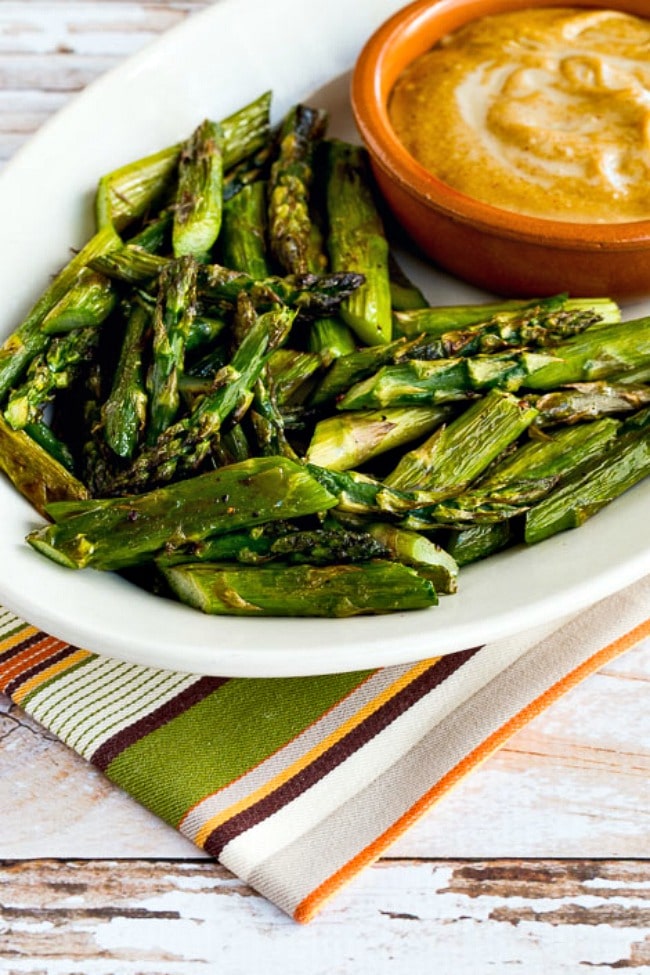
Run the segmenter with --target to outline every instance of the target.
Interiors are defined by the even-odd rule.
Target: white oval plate
[[[43,558],[25,544],[24,537],[40,520],[6,480],[0,478],[0,599],[9,609],[61,639],[92,650],[147,665],[224,676],[286,676],[348,671],[411,661],[488,642],[570,614],[650,572],[650,529],[646,520],[650,482],[636,487],[581,528],[529,549],[508,551],[462,571],[459,593],[427,611],[346,620],[248,619],[211,617],[143,592],[110,573],[68,571]],[[274,91],[274,112],[277,119],[297,100],[308,99],[331,110],[331,134],[354,138],[347,100],[348,73],[365,39],[400,3],[393,0],[332,0],[318,4],[295,0],[222,0],[193,17],[92,85],[49,122],[12,161],[0,178],[0,209],[3,226],[0,266],[0,336],[9,334],[65,259],[69,249],[83,243],[92,232],[92,199],[97,178],[112,168],[184,138],[203,117],[221,118],[269,88]],[[408,267],[435,304],[486,300],[486,296],[411,259]],[[640,306],[627,310],[628,318],[647,310]]]

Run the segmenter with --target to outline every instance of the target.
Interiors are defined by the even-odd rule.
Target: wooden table
[[[0,973],[38,975],[184,975],[213,970],[223,973],[344,973],[372,968],[373,972],[503,973],[509,971],[561,975],[621,968],[650,973],[650,792],[647,781],[650,764],[650,643],[646,641],[589,679],[531,724],[444,800],[310,925],[302,929],[130,799],[0,696]],[[5,162],[26,138],[81,88],[157,35],[207,4],[200,2],[85,0],[0,2],[0,159]]]

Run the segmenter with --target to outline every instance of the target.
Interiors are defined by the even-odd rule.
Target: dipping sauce
[[[595,223],[614,223],[650,219],[650,21],[617,11],[573,8],[537,8],[486,16],[458,29],[409,66],[398,79],[389,103],[389,115],[397,137],[424,167],[455,189],[501,208],[548,219]]]

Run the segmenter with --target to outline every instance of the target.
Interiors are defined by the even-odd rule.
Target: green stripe
[[[30,703],[36,699],[34,707],[38,704],[38,698],[44,694],[47,696],[47,691],[56,683],[63,678],[68,676],[76,670],[88,665],[96,659],[93,655],[75,662],[69,666],[53,675],[48,679],[36,687],[23,698],[20,705],[22,709],[31,714],[33,709],[29,707]]]
[[[177,826],[190,807],[207,795],[223,787],[262,761],[289,741],[363,681],[371,671],[316,677],[276,679],[234,679],[227,682],[209,696],[169,722],[125,749],[106,769],[107,776],[169,824]]]

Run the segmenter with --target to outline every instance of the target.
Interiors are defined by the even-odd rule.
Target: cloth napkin
[[[650,633],[650,577],[566,620],[494,643],[410,664],[347,674],[271,679],[224,679],[152,669],[103,657],[54,639],[5,610],[0,611],[0,690],[128,793],[297,920],[305,923],[353,876],[376,858],[442,795],[538,713],[589,674]]]

